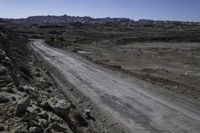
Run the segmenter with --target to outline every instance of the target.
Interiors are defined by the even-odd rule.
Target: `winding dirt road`
[[[58,70],[61,75],[65,78],[74,86],[92,101],[106,112],[112,117],[121,123],[133,132],[136,133],[200,133],[200,104],[188,100],[165,91],[155,86],[122,73],[106,69],[91,62],[76,54],[59,49],[51,47],[47,45],[41,40],[34,40],[30,43],[31,48],[37,53],[45,59],[50,65]]]

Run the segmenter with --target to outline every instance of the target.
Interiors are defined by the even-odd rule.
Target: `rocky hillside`
[[[56,85],[53,80],[51,76],[40,63],[35,56],[29,50],[26,44],[28,41],[25,36],[20,35],[14,32],[10,29],[5,27],[10,27],[4,23],[0,28],[0,95],[0,132],[17,133],[53,133],[55,132],[72,133],[96,132],[93,127],[92,128],[87,119],[88,119],[88,114],[84,115],[63,93]]]

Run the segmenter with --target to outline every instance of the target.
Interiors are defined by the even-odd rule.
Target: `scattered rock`
[[[62,122],[63,121],[62,118],[58,117],[56,114],[49,112],[48,111],[49,117],[49,121],[52,122]]]
[[[30,97],[28,97],[30,96],[26,97],[20,100],[19,101],[16,108],[16,116],[21,117],[24,115],[30,102]]]
[[[31,127],[35,127],[39,126],[38,120],[36,119],[34,120],[30,120],[30,122],[29,123]]]
[[[0,98],[0,103],[5,103],[9,102],[9,98],[7,96],[3,96],[1,93]]]
[[[20,124],[21,125],[15,125],[17,128],[10,132],[15,133],[27,133],[28,132],[27,129],[27,125],[22,124],[24,125]]]
[[[91,111],[87,109],[86,109],[84,113],[84,114],[86,118],[90,118],[92,116],[90,115]]]
[[[12,79],[6,78],[1,80],[0,81],[0,87],[4,87],[13,81],[10,80]]]
[[[37,106],[33,104],[32,103],[31,101],[31,106],[28,106],[27,111],[33,114],[36,114],[41,113],[41,109]]]
[[[55,113],[59,116],[63,118],[66,118],[68,116],[71,106],[71,104],[67,101],[62,99],[52,98],[48,101],[48,103],[49,105]]]
[[[5,131],[5,127],[2,125],[0,125],[0,132],[1,132]]]
[[[37,90],[34,88],[36,87],[27,86],[23,86],[24,90],[24,92],[25,92],[30,95],[32,93]]]
[[[48,120],[49,116],[47,112],[45,111],[40,112],[42,113],[38,113],[38,116],[44,119]]]
[[[72,132],[69,127],[67,127],[64,125],[56,123],[53,123],[50,127],[51,132],[53,129],[53,132],[57,132],[68,133],[72,133]]]
[[[0,50],[0,60],[3,60],[6,56],[5,50],[4,52],[1,48]]]
[[[26,113],[21,120],[23,122],[31,123],[30,122],[31,120],[35,120],[36,118],[36,116],[34,114]]]
[[[3,66],[0,66],[0,75],[4,75],[5,74],[8,72],[8,68]]]
[[[41,77],[40,72],[36,72],[33,74],[37,77],[40,77],[40,75]]]
[[[79,125],[79,126],[86,127],[88,126],[88,123],[85,119],[80,113],[76,112],[73,117],[74,117],[74,118],[77,122]]]
[[[47,120],[43,119],[38,119],[39,123],[39,127],[40,126],[44,128],[47,128],[49,126],[49,122]]]
[[[24,92],[24,88],[20,86],[18,86],[17,89],[18,91],[23,92]]]
[[[14,88],[10,87],[12,86],[9,87],[5,86],[7,87],[4,87],[1,89],[5,92],[13,94],[15,93]]]
[[[45,130],[40,127],[30,127],[29,129],[29,133],[43,133],[44,131]]]

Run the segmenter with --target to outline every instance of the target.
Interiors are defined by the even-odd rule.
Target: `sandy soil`
[[[127,127],[127,132],[146,132],[160,133],[161,132],[173,132],[198,133],[200,129],[200,109],[199,103],[194,102],[168,92],[161,88],[123,73],[117,71],[113,71],[99,66],[75,54],[44,45],[43,41],[39,40],[32,42],[32,48],[46,60],[51,66],[58,70],[57,72],[69,83],[75,87],[74,89],[79,90],[83,95],[87,96],[92,103],[101,108],[103,112],[107,113],[122,125]],[[159,45],[152,44],[153,46],[149,47],[144,44],[143,47],[134,45],[129,45],[109,48],[109,52],[105,46],[97,49],[94,47],[85,48],[83,53],[96,62],[103,64],[110,64],[110,66],[120,67],[125,70],[132,71],[136,74],[143,76],[143,72],[144,70],[144,75],[148,73],[144,79],[146,80],[150,77],[156,77],[154,82],[159,83],[162,87],[165,80],[171,82],[169,83],[167,81],[165,86],[169,85],[171,88],[172,82],[176,89],[180,87],[179,85],[186,86],[191,86],[193,90],[199,92],[198,86],[199,76],[199,70],[198,65],[199,62],[198,45],[193,43],[189,49],[193,54],[189,54],[186,49],[182,49],[181,44],[175,44],[178,46],[171,48],[166,48]],[[176,78],[176,75],[181,75],[184,71],[185,76],[177,81],[169,78]],[[191,58],[197,61],[192,64],[189,62]],[[157,77],[164,80],[163,82],[157,82]],[[178,55],[181,54],[182,59],[181,61]],[[188,80],[191,78],[195,78],[195,80]],[[166,51],[163,54],[162,50]],[[162,49],[158,51],[155,49]],[[190,50],[193,48],[194,46],[194,50]],[[194,82],[196,83],[191,83],[190,81]],[[149,78],[150,80],[154,78]]]

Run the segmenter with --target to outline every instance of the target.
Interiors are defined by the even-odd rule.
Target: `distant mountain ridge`
[[[103,18],[95,18],[87,17],[70,16],[66,15],[60,16],[55,16],[50,15],[46,16],[32,16],[27,18],[17,19],[3,19],[9,21],[9,22],[13,22],[17,24],[56,24],[73,23],[77,23],[77,22],[85,24],[98,24],[113,23],[123,25],[139,24],[148,25],[161,24],[159,23],[166,24],[171,24],[188,25],[200,25],[200,22],[191,22],[173,21],[157,21],[145,19],[141,19],[137,21],[127,18],[109,18],[111,17]]]

